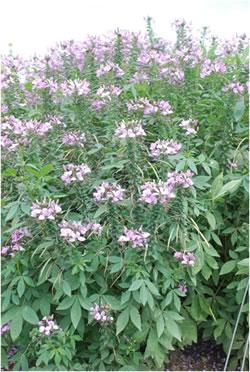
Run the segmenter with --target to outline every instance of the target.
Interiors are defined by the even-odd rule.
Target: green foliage
[[[61,118],[62,124],[54,124],[52,129],[41,136],[29,132],[26,139],[20,131],[12,129],[11,139],[19,144],[11,151],[10,145],[3,149],[2,173],[3,177],[2,230],[4,246],[10,246],[13,232],[26,226],[30,232],[21,242],[24,250],[17,249],[12,255],[2,252],[2,325],[9,324],[11,329],[2,336],[3,357],[1,366],[7,369],[12,360],[15,370],[164,370],[164,363],[170,351],[197,342],[198,332],[205,339],[215,339],[227,354],[227,368],[235,369],[240,361],[247,361],[247,303],[249,263],[248,254],[248,170],[247,163],[248,99],[245,91],[237,94],[222,89],[236,78],[244,87],[247,79],[245,49],[239,44],[237,52],[222,57],[226,67],[225,73],[215,72],[202,78],[200,74],[206,59],[217,61],[215,40],[206,46],[204,34],[200,40],[201,54],[197,62],[192,56],[193,39],[184,22],[178,27],[176,44],[172,49],[153,33],[151,18],[147,18],[147,39],[144,43],[135,33],[127,35],[117,31],[110,45],[95,38],[82,45],[67,43],[26,72],[25,83],[21,82],[15,63],[4,66],[11,78],[3,92],[3,105],[7,105],[9,111],[2,116],[5,124],[12,120],[51,122],[49,115]],[[174,188],[174,197],[164,204],[144,204],[140,201],[141,193],[140,186],[148,182],[165,182],[168,172],[192,170],[192,186]],[[102,233],[96,234],[92,231],[86,240],[67,242],[60,233],[59,225],[63,220],[83,222],[93,221],[102,225]],[[62,90],[56,93],[45,87],[37,87],[41,73],[45,82],[52,81],[60,86],[68,80],[88,80],[90,89],[88,95],[67,94]],[[105,182],[120,184],[126,191],[123,200],[115,204],[108,202],[98,203],[92,198],[96,187]],[[63,211],[53,220],[41,220],[31,217],[32,203],[45,199],[58,201]],[[173,113],[165,116],[159,113],[145,114],[141,108],[136,111],[128,111],[127,104],[144,98],[153,103],[162,100],[170,102]],[[70,164],[88,164],[92,171],[85,180],[67,185],[62,182],[63,166]],[[147,244],[140,248],[117,243],[125,226],[130,229],[141,229],[151,234]],[[141,120],[147,136],[118,139],[115,126],[122,121]],[[150,154],[150,145],[158,140],[172,140],[182,144],[181,151],[175,154],[153,158]],[[119,96],[104,94],[105,105],[100,109],[93,109],[93,102],[101,100],[96,89],[114,85],[122,90]],[[60,329],[48,336],[39,331],[39,320],[52,314]],[[64,135],[72,130],[86,134],[84,146],[70,146],[63,142]],[[102,323],[93,317],[93,308],[96,304],[105,308],[112,318],[110,322]],[[195,257],[194,266],[185,266],[173,256],[176,251],[192,253]],[[179,123],[190,118],[197,121],[196,134],[192,136],[186,135]],[[176,82],[169,80],[170,71],[183,72],[184,79]],[[102,75],[98,76],[99,69],[110,62],[114,64]],[[18,352],[8,360],[8,351],[15,344]],[[149,57],[148,63],[138,62],[139,58]],[[163,66],[168,70],[167,76],[161,75]]]

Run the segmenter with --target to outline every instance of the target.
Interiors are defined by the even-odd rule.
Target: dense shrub
[[[233,369],[246,358],[247,348],[248,235],[247,231],[248,179],[247,155],[248,133],[247,60],[248,54],[246,37],[240,36],[231,41],[209,38],[205,31],[196,39],[185,21],[176,21],[177,42],[171,43],[154,35],[148,19],[146,36],[117,30],[110,38],[90,37],[83,42],[64,42],[51,49],[48,55],[27,60],[11,55],[3,57],[2,110],[3,237],[2,258],[2,366],[21,370],[162,370],[169,351],[196,342],[198,332],[205,339],[215,339],[230,357],[229,368]]]

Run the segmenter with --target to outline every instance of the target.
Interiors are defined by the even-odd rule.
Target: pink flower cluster
[[[49,336],[53,334],[56,331],[60,330],[59,326],[55,323],[57,322],[53,320],[54,318],[54,316],[52,314],[51,316],[47,316],[43,317],[41,321],[39,321],[39,332],[47,336]]]
[[[95,306],[90,308],[90,313],[94,320],[95,320],[102,325],[111,323],[114,320],[113,317],[109,316],[107,312],[110,308],[110,306],[108,305],[101,305],[95,304]]]
[[[229,84],[225,86],[224,85],[223,91],[226,92],[230,91],[236,94],[240,94],[244,93],[245,89],[243,85],[242,85],[238,82],[233,82]]]
[[[11,244],[7,246],[3,246],[1,250],[1,255],[4,256],[8,255],[13,257],[14,255],[15,257],[16,252],[20,251],[24,251],[24,249],[22,245],[20,244],[20,240],[21,240],[25,237],[31,237],[31,235],[28,229],[29,228],[23,227],[25,228],[20,228],[13,231],[11,235]]]
[[[167,141],[169,140],[159,140],[154,143],[151,144],[150,147],[151,156],[155,157],[159,157],[161,155],[173,155],[178,153],[182,147],[182,145],[178,143],[173,140]]]
[[[70,164],[66,164],[68,165],[64,165],[63,167],[65,171],[61,178],[65,185],[68,185],[74,182],[79,182],[84,180],[86,175],[90,173],[92,173],[91,172],[90,168],[86,165],[84,164],[78,165]]]
[[[152,103],[146,98],[140,98],[137,100],[132,100],[127,103],[127,105],[128,111],[132,111],[143,110],[144,115],[148,115],[153,114],[159,112],[163,115],[168,115],[172,113],[171,107],[168,101],[160,100]]]
[[[146,136],[146,134],[143,128],[142,123],[143,122],[139,121],[138,121],[135,120],[127,122],[123,121],[122,122],[118,124],[117,128],[115,131],[116,136],[120,138],[134,138],[140,136]]]
[[[81,131],[69,131],[64,134],[63,141],[64,144],[67,145],[73,146],[74,145],[78,146],[82,148],[84,147],[84,143],[86,140],[85,134],[80,132]]]
[[[93,100],[91,104],[91,107],[96,110],[100,110],[107,104],[111,101],[113,97],[117,97],[122,93],[122,89],[113,85],[109,85],[111,86],[102,86],[97,90],[96,95],[97,99]]]
[[[187,266],[194,266],[196,258],[195,257],[193,253],[189,252],[185,253],[178,251],[174,253],[174,257],[184,265]]]
[[[97,89],[96,94],[96,99],[92,101],[91,106],[94,110],[100,110],[105,106],[111,101],[113,97],[117,97],[122,93],[122,89],[113,85],[106,86],[102,85],[101,87]]]
[[[193,174],[189,169],[187,172],[177,172],[175,171],[168,174],[167,182],[159,181],[158,183],[154,182],[147,182],[141,186],[142,194],[139,200],[145,203],[154,205],[158,203],[158,202],[163,205],[166,205],[171,199],[175,197],[175,194],[173,193],[175,186],[181,185],[185,188],[192,186],[193,182],[191,178]]]
[[[124,75],[124,71],[117,65],[111,62],[106,63],[108,64],[102,64],[96,72],[96,76],[99,77],[103,76],[109,73],[110,72],[114,72],[114,74],[118,77],[120,77]]]
[[[202,67],[200,74],[200,78],[204,78],[211,75],[213,73],[220,73],[222,74],[226,72],[226,66],[222,61],[216,60],[213,61],[209,59],[206,59],[203,64]]]
[[[90,91],[89,82],[88,82],[85,80],[80,80],[77,79],[73,80],[69,80],[62,83],[61,82],[60,89],[63,95],[67,96],[71,96],[74,94],[78,95],[79,96],[83,96],[87,95]]]
[[[197,120],[187,119],[189,120],[184,120],[178,125],[185,130],[185,134],[188,135],[196,134],[197,132],[196,128],[198,124],[198,122]]]
[[[193,183],[192,179],[193,173],[189,170],[185,171],[187,172],[178,172],[176,171],[168,173],[168,176],[167,183],[174,186],[181,185],[185,188],[187,188],[193,185]]]
[[[121,188],[121,186],[117,184],[111,184],[107,182],[103,182],[100,186],[96,187],[96,192],[93,194],[95,201],[99,202],[104,201],[110,201],[113,203],[119,202],[119,201],[123,200],[124,196],[125,189]]]
[[[60,236],[64,238],[66,241],[71,243],[77,241],[83,242],[84,241],[88,238],[91,233],[92,232],[96,234],[100,234],[102,230],[102,228],[100,224],[91,222],[86,223],[82,224],[82,223],[77,221],[69,222],[63,220],[59,225],[60,229]]]
[[[165,67],[160,69],[159,75],[162,77],[167,78],[170,84],[176,85],[184,81],[184,73],[181,69],[177,68],[173,68]]]
[[[111,96],[118,96],[122,93],[122,89],[116,86],[112,85],[108,86],[103,86],[99,87],[97,91],[96,92],[96,96],[100,97],[101,98],[111,100]]]
[[[52,200],[48,200],[48,202],[45,198],[42,202],[37,202],[32,204],[32,207],[31,216],[38,219],[39,220],[47,220],[45,219],[51,220],[55,220],[56,213],[57,214],[58,214],[62,212],[62,210],[58,203]]]
[[[6,149],[10,152],[11,152],[15,151],[16,147],[20,144],[19,143],[15,142],[10,138],[9,139],[8,135],[2,135],[1,138],[1,146],[5,149]]]
[[[128,228],[124,227],[123,235],[120,236],[118,240],[119,243],[122,244],[127,243],[131,243],[132,247],[134,248],[143,247],[147,246],[149,237],[150,237],[150,234],[147,232],[142,231],[142,227],[139,228],[139,230],[129,230]]]
[[[19,144],[24,145],[28,145],[30,142],[29,135],[32,134],[43,137],[54,126],[49,122],[42,122],[35,120],[23,121],[14,117],[15,116],[9,116],[11,117],[5,118],[5,122],[3,122],[1,127],[2,131],[2,136],[1,145],[10,151],[14,151]]]
[[[167,204],[168,203],[170,199],[174,198],[175,196],[173,192],[174,186],[169,184],[170,183],[161,181],[157,184],[156,182],[148,182],[144,184],[140,187],[142,191],[142,194],[139,200],[144,203],[154,205],[158,203],[158,202],[163,205]]]

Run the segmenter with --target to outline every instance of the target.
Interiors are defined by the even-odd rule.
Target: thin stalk
[[[244,371],[244,367],[247,354],[247,352],[249,344],[249,335],[248,333],[247,338],[246,345],[244,351],[242,363],[241,367],[241,371]]]
[[[249,285],[249,281],[248,284],[245,290],[242,301],[239,311],[236,321],[235,325],[234,330],[230,344],[227,356],[225,364],[223,371],[227,371],[227,368],[228,364],[232,349],[233,345],[237,330],[242,310],[245,300],[248,291]]]

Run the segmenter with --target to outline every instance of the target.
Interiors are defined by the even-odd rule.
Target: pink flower
[[[114,319],[112,317],[107,314],[107,312],[110,308],[110,306],[108,305],[101,305],[95,304],[94,306],[90,308],[90,314],[93,318],[95,320],[102,325],[108,324],[112,323]]]
[[[96,192],[93,194],[95,201],[99,202],[104,201],[110,201],[113,203],[119,202],[119,201],[123,200],[124,196],[125,189],[122,189],[120,185],[115,184],[111,184],[107,182],[103,182],[100,186],[96,187]]]
[[[70,131],[65,133],[63,139],[63,143],[67,145],[75,145],[83,148],[84,147],[84,143],[86,140],[85,134],[80,132],[81,131]]]
[[[164,140],[159,140],[154,143],[151,144],[150,147],[151,156],[158,157],[161,155],[172,155],[177,154],[180,150],[182,146],[182,145],[178,143],[173,140],[168,141]]]
[[[100,234],[102,230],[102,229],[101,225],[97,223],[89,222],[82,224],[81,222],[77,221],[68,222],[66,221],[61,221],[63,222],[59,224],[60,230],[60,234],[67,242],[71,243],[77,241],[83,242],[84,241],[89,237],[91,233]]]
[[[233,82],[229,84],[225,86],[224,85],[223,91],[228,92],[226,91],[230,91],[236,94],[240,94],[244,93],[245,89],[243,85],[242,85],[238,82]]]
[[[46,201],[46,199],[45,199],[41,202],[37,202],[32,204],[32,207],[31,216],[38,219],[39,220],[44,220],[48,219],[50,220],[54,220],[56,215],[62,212],[61,208],[57,202],[50,200]]]
[[[146,136],[146,134],[142,126],[142,122],[133,120],[134,121],[127,122],[121,121],[123,122],[119,123],[115,132],[116,135],[120,138],[126,138],[126,137],[130,138],[134,138],[140,136]]]
[[[74,182],[79,182],[84,180],[86,175],[90,173],[91,173],[91,171],[89,167],[87,165],[83,164],[79,165],[69,164],[63,166],[65,171],[63,175],[61,177],[62,181],[67,185],[68,185]]]
[[[184,120],[178,125],[182,128],[187,132],[184,134],[189,135],[196,134],[197,132],[196,128],[198,124],[198,122],[197,120],[187,119],[189,120]]]
[[[118,240],[119,243],[122,244],[129,242],[132,246],[134,248],[143,247],[147,246],[148,240],[150,236],[150,234],[146,232],[142,231],[142,227],[141,226],[139,230],[130,230],[125,227],[124,226],[124,230],[123,235],[120,236]]]
[[[61,330],[57,324],[56,321],[52,320],[54,319],[54,316],[52,314],[51,316],[47,316],[43,317],[41,321],[40,320],[38,324],[39,326],[39,332],[47,336],[53,335],[52,334],[56,331]]]
[[[174,257],[179,261],[185,266],[194,266],[196,258],[195,257],[193,253],[189,252],[185,253],[181,252],[175,252]]]

